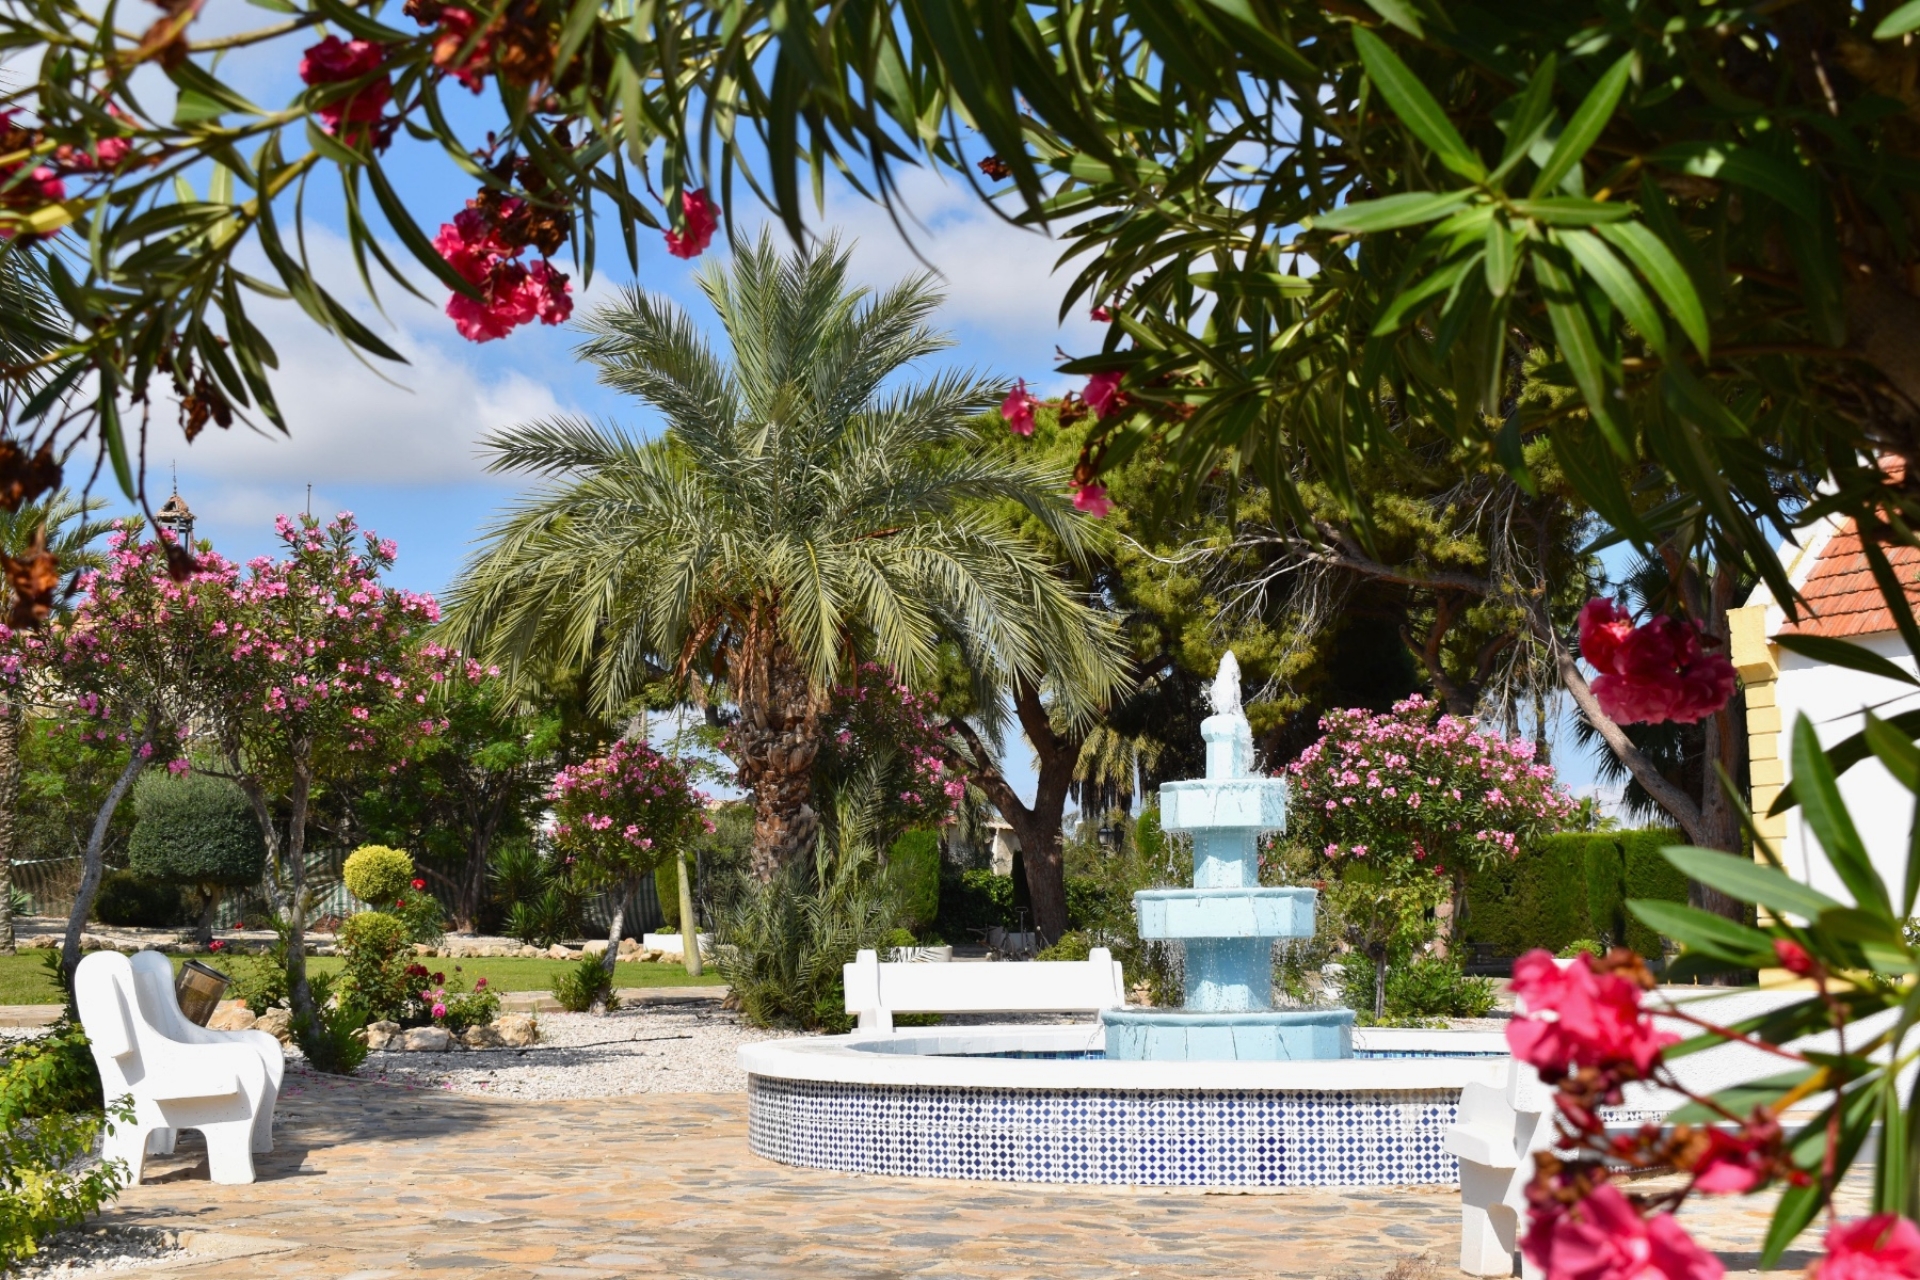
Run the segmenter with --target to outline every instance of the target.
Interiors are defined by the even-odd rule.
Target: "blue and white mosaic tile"
[[[1459,1091],[1050,1091],[812,1082],[755,1076],[749,1078],[751,1149],[761,1157],[788,1164],[870,1174],[997,1181],[1200,1186],[1340,1186],[1446,1184],[1458,1182],[1457,1160],[1442,1148],[1443,1133],[1455,1120]]]

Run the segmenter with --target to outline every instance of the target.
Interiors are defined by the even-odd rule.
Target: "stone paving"
[[[429,1274],[441,1277],[725,1277],[742,1280],[986,1277],[1323,1277],[1327,1280],[1451,1280],[1458,1249],[1457,1193],[1450,1189],[1358,1189],[1239,1194],[878,1179],[787,1168],[761,1161],[746,1151],[744,1094],[688,1094],[540,1103],[481,1098],[289,1071],[277,1127],[277,1152],[258,1159],[259,1181],[243,1188],[211,1185],[196,1135],[184,1135],[176,1157],[151,1160],[146,1184],[126,1191],[105,1221],[176,1229],[198,1238],[202,1256],[167,1268],[194,1276],[363,1280]],[[1754,1266],[1766,1205],[1722,1200],[1688,1221],[1737,1273]]]

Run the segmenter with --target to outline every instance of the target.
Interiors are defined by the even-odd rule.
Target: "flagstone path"
[[[1458,1245],[1458,1193],[1450,1189],[1327,1190],[1234,1194],[864,1178],[773,1165],[747,1152],[744,1094],[647,1095],[595,1101],[519,1102],[289,1071],[273,1154],[259,1158],[257,1183],[228,1188],[208,1183],[203,1148],[186,1134],[175,1157],[150,1161],[146,1184],[127,1190],[104,1221],[194,1232],[203,1256],[174,1263],[170,1273],[255,1280],[383,1280],[387,1277],[725,1277],[729,1280],[1011,1278],[1287,1276],[1331,1280],[1452,1280]],[[1722,1200],[1688,1222],[1738,1272],[1754,1266],[1766,1206]]]

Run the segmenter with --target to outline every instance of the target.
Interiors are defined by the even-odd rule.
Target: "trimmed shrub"
[[[345,860],[342,875],[346,886],[355,897],[368,905],[384,910],[404,896],[410,889],[414,874],[413,859],[404,851],[377,845],[367,845],[359,848]]]
[[[669,858],[654,870],[655,891],[662,918],[662,931],[677,932],[679,927],[679,870],[673,859]]]
[[[367,1021],[382,1020],[399,1021],[405,1014],[415,984],[406,971],[413,957],[405,922],[393,915],[371,911],[350,916],[340,928],[339,943],[345,961],[341,971],[343,999],[357,1005]]]
[[[178,885],[159,882],[125,869],[107,872],[101,881],[93,907],[93,917],[100,923],[113,926],[162,928],[187,924],[190,916]]]
[[[918,933],[933,925],[939,914],[940,902],[942,850],[938,833],[930,830],[913,830],[904,833],[894,841],[887,853],[885,878],[895,894],[904,926]]]
[[[151,772],[142,777],[133,792],[136,821],[127,846],[131,871],[151,881],[211,889],[250,886],[261,880],[267,849],[257,819],[244,792],[234,782],[206,774]]]

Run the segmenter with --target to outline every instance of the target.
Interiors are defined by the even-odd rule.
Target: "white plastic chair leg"
[[[1517,1243],[1517,1214],[1502,1200],[1513,1175],[1513,1170],[1497,1169],[1462,1160],[1460,1166],[1462,1204],[1461,1271],[1471,1276],[1510,1277]]]
[[[251,1184],[256,1178],[251,1152],[252,1140],[252,1125],[250,1119],[209,1124],[201,1127],[207,1142],[210,1177],[214,1183],[229,1185]]]

